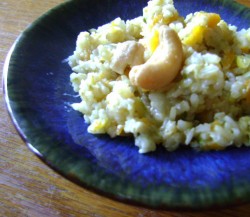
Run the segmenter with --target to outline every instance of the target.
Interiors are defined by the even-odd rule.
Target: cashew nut
[[[120,74],[123,74],[126,67],[127,66],[133,67],[133,66],[141,64],[144,62],[144,47],[140,43],[133,41],[126,41],[122,43],[118,43],[113,55],[112,61],[110,65],[112,70]]]
[[[165,25],[159,28],[159,44],[155,51],[149,59],[143,64],[132,67],[129,76],[132,84],[140,87],[147,90],[164,90],[173,80],[178,74],[181,69],[183,61],[183,53],[182,44],[176,32],[169,27]]]

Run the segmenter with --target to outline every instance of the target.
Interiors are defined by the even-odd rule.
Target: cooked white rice
[[[204,12],[198,12],[188,15],[184,18],[180,16],[175,8],[172,0],[151,0],[143,10],[142,16],[126,21],[117,18],[111,22],[88,32],[81,32],[78,37],[74,54],[68,58],[73,71],[70,77],[74,90],[80,94],[81,102],[72,105],[74,109],[84,114],[85,121],[89,124],[88,133],[101,134],[106,133],[113,137],[123,135],[133,135],[135,139],[135,145],[139,147],[139,152],[144,153],[155,150],[157,145],[162,145],[168,150],[174,150],[181,145],[187,145],[202,150],[220,150],[232,145],[239,146],[250,144],[250,29],[243,29],[238,31],[236,26],[229,25],[216,14],[211,14]],[[130,41],[139,42],[145,49],[142,61],[146,62],[154,52],[154,47],[157,47],[157,31],[161,25],[167,25],[177,32],[182,42],[185,59],[182,69],[176,79],[171,83],[166,91],[146,91],[131,84],[128,76],[130,68],[138,63],[132,59],[119,62],[115,54],[121,44]]]

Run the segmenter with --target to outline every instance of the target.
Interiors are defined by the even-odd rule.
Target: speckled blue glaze
[[[93,135],[86,133],[87,126],[84,122],[82,115],[72,110],[70,104],[80,100],[73,91],[69,80],[70,68],[64,60],[74,51],[76,39],[80,31],[99,26],[110,21],[119,16],[123,19],[133,18],[141,14],[141,9],[147,5],[147,0],[112,1],[108,0],[74,0],[63,4],[48,12],[36,21],[20,36],[6,61],[4,80],[5,97],[10,114],[17,129],[30,148],[48,164],[64,176],[76,182],[113,198],[157,208],[191,208],[195,209],[234,204],[250,201],[250,149],[245,147],[241,148],[232,148],[222,151],[200,152],[186,148],[181,148],[174,152],[168,152],[162,148],[158,148],[156,152],[143,155],[138,154],[138,149],[134,145],[133,138],[120,137],[112,139],[105,135]],[[201,10],[219,13],[229,23],[236,25],[240,28],[249,28],[250,20],[250,10],[230,0],[192,0],[188,1],[180,0],[175,0],[175,6],[183,16],[189,13]]]

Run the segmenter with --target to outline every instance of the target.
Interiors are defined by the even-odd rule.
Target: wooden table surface
[[[214,210],[199,212],[176,212],[152,210],[121,203],[104,197],[91,192],[63,178],[38,159],[27,147],[21,139],[14,128],[6,110],[3,97],[3,89],[0,85],[0,184],[0,216],[6,217],[21,216],[19,217],[28,216],[32,217],[47,216],[87,216],[102,217],[106,216],[117,217],[125,217],[134,216],[141,217],[145,216],[154,217],[160,216],[173,217],[199,217],[212,216],[216,217],[225,216],[229,216],[250,217],[250,203],[248,204],[221,210]],[[0,68],[3,68],[5,57],[12,44],[17,37],[29,24],[46,11],[64,1],[60,0],[0,0],[0,38],[1,42],[0,51]],[[242,3],[250,7],[250,0],[238,0]]]

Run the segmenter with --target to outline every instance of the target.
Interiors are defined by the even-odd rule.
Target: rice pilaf
[[[151,0],[143,10],[142,16],[126,21],[117,18],[109,23],[89,31],[81,32],[77,38],[76,49],[73,54],[68,60],[73,72],[70,76],[74,91],[78,92],[81,98],[81,102],[72,105],[75,110],[83,113],[85,121],[89,124],[88,132],[95,134],[108,134],[112,137],[118,136],[133,135],[140,153],[154,151],[158,145],[162,145],[171,152],[181,145],[187,145],[200,150],[220,150],[232,145],[239,147],[243,145],[250,146],[250,29],[237,30],[237,27],[226,23],[218,14],[201,11],[190,14],[185,17],[180,16],[174,5],[173,0]],[[164,90],[147,90],[132,84],[129,74],[133,67],[147,62],[154,53],[159,45],[159,29],[163,26],[167,26],[176,32],[182,44],[184,59],[181,69],[176,77],[168,84]]]

